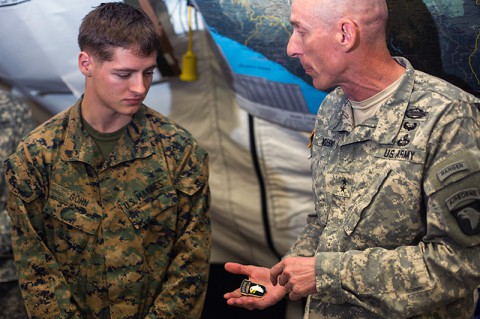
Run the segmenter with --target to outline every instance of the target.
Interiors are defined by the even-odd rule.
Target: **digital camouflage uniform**
[[[18,287],[17,277],[12,250],[10,234],[10,219],[6,211],[7,185],[6,187],[3,171],[3,163],[9,155],[15,151],[17,145],[23,136],[27,134],[33,127],[29,106],[25,103],[16,98],[8,91],[4,89],[0,89],[0,159],[2,168],[0,172],[0,310],[0,318],[7,318],[11,319],[25,317],[25,313],[23,307],[23,302]]]
[[[316,213],[310,216],[307,225],[287,255],[315,256],[316,287],[318,292],[308,298],[305,318],[444,318],[453,319],[472,318],[474,309],[473,292],[480,283],[480,121],[479,111],[480,100],[439,79],[413,69],[407,60],[399,58],[399,62],[406,67],[406,73],[397,91],[379,110],[376,115],[355,128],[346,96],[338,87],[325,100],[320,108],[313,139],[312,160]]]
[[[200,318],[206,289],[211,238],[209,212],[210,195],[208,185],[207,153],[197,144],[190,134],[161,115],[145,106],[138,111],[108,158],[104,161],[93,140],[81,126],[80,102],[56,116],[32,132],[5,163],[7,181],[11,191],[7,201],[13,229],[12,238],[23,292],[29,312],[35,318]]]

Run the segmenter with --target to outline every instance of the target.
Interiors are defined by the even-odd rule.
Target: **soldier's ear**
[[[93,61],[92,57],[88,52],[82,51],[81,51],[78,58],[78,66],[81,73],[87,77],[90,77],[93,66]]]
[[[343,47],[346,52],[349,52],[357,46],[358,36],[358,27],[354,21],[350,19],[341,19],[338,25],[337,36],[337,40],[339,44]]]

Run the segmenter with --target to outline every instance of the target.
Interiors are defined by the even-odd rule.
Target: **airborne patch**
[[[466,189],[458,192],[454,194],[448,198],[446,203],[448,207],[449,210],[452,211],[457,208],[465,206],[465,205],[474,201],[480,201],[480,194],[478,189],[474,188],[470,189]]]
[[[476,235],[480,234],[480,191],[476,188],[472,188],[470,189],[466,189],[458,192],[449,197],[446,202],[448,208],[456,220],[463,233],[467,235]]]
[[[248,280],[244,279],[241,284],[240,289],[241,294],[247,296],[259,297],[263,297],[267,292],[265,286],[255,283],[252,282]]]
[[[480,201],[477,200],[469,205],[463,207],[459,209],[452,212],[456,219],[459,226],[463,233],[467,235],[480,235]]]

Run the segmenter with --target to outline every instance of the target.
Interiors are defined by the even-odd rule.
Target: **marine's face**
[[[287,52],[289,56],[299,58],[302,65],[306,73],[312,77],[314,87],[321,90],[327,90],[337,85],[338,70],[338,55],[336,54],[335,27],[322,19],[325,15],[322,11],[322,2],[329,2],[320,0],[295,0],[292,5],[290,20],[293,30],[287,48]]]
[[[93,62],[90,75],[90,85],[87,85],[88,93],[95,102],[95,108],[100,108],[124,115],[132,115],[136,113],[141,106],[148,92],[152,82],[154,71],[156,67],[156,54],[154,53],[146,57],[135,55],[132,51],[121,48],[115,48],[112,61],[97,62]]]

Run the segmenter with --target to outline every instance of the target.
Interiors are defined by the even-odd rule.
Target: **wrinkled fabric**
[[[93,140],[81,126],[80,99],[76,105],[59,114],[31,133],[5,163],[6,177],[10,192],[8,203],[13,229],[12,238],[22,291],[28,309],[33,318],[128,318],[199,318],[205,296],[211,240],[209,208],[210,198],[208,183],[207,153],[198,145],[189,133],[158,113],[144,106],[139,110],[109,157],[104,161]]]
[[[480,122],[479,110],[480,100],[441,80],[413,69],[407,60],[398,57],[397,61],[406,67],[405,77],[394,95],[382,105],[374,117],[355,127],[347,98],[340,88],[335,89],[321,105],[314,133],[312,155],[313,187],[315,194],[316,214],[311,215],[306,226],[287,256],[314,256],[317,293],[309,297],[304,318],[472,318],[474,309],[474,290],[480,283]]]

